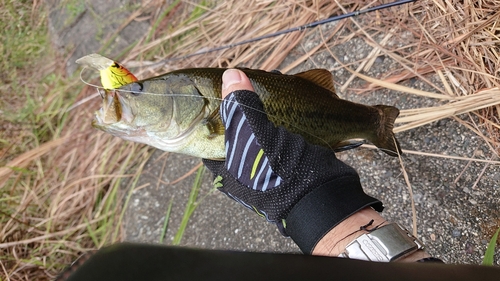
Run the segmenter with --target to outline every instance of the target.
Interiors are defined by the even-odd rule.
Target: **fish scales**
[[[223,68],[195,68],[179,70],[155,77],[131,83],[114,90],[108,90],[106,95],[116,95],[114,99],[104,98],[103,109],[96,113],[96,118],[93,123],[95,127],[125,139],[145,143],[166,151],[178,152],[204,158],[217,159],[224,159],[224,131],[219,114]],[[353,146],[352,139],[366,139],[391,156],[397,156],[401,151],[392,131],[395,120],[399,113],[398,109],[392,106],[384,105],[369,106],[344,100],[336,96],[331,73],[323,69],[315,69],[293,75],[250,69],[241,69],[248,76],[261,100],[270,120],[277,126],[284,126],[287,130],[301,135],[309,142],[339,151]],[[121,116],[112,117],[109,122],[104,119],[106,108],[121,108]]]

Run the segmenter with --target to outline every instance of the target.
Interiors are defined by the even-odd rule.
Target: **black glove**
[[[221,105],[221,116],[226,129],[226,161],[203,160],[204,164],[214,173],[214,185],[228,196],[265,217],[269,221],[275,223],[282,234],[286,236],[291,236],[304,253],[310,253],[317,242],[331,229],[346,218],[367,206],[371,206],[381,212],[383,207],[381,202],[365,194],[361,186],[357,172],[351,167],[340,161],[331,150],[307,143],[301,136],[290,133],[282,127],[276,127],[268,120],[261,101],[255,93],[248,91],[235,91],[226,97]]]

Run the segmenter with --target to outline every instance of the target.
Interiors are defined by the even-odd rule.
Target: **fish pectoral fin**
[[[362,140],[345,140],[335,144],[334,149],[333,147],[334,152],[340,152],[356,148],[366,143],[366,141]]]
[[[332,74],[328,70],[324,69],[313,69],[307,71],[295,74],[293,75],[299,77],[300,77],[311,82],[320,86],[332,92],[333,95],[338,98],[334,85],[333,78]]]
[[[205,119],[206,125],[210,133],[208,137],[213,138],[219,135],[224,135],[225,131],[225,128],[222,122],[222,120],[220,116],[219,110],[216,110],[209,116]]]

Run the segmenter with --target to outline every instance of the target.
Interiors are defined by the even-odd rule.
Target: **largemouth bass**
[[[177,152],[203,158],[220,159],[225,158],[224,137],[224,129],[219,114],[219,107],[221,100],[222,68],[194,68],[174,71],[160,76],[134,82],[106,92],[103,98],[103,106],[95,115],[93,126],[106,132],[124,139],[147,144],[165,151]],[[399,113],[398,109],[392,106],[382,105],[370,106],[352,102],[339,98],[335,93],[333,78],[329,71],[322,69],[316,69],[292,75],[249,69],[241,69],[249,78],[262,102],[270,120],[277,126],[283,126],[289,131],[302,135],[308,142],[340,151],[351,144],[348,140],[361,138],[369,141],[391,156],[396,156],[401,151],[392,131],[394,122]]]

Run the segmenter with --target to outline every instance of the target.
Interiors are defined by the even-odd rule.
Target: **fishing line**
[[[82,70],[80,72],[79,77],[82,82],[87,85],[96,88],[97,92],[97,93],[91,95],[77,102],[76,102],[65,111],[66,113],[91,100],[94,98],[98,97],[100,94],[101,98],[104,98],[104,94],[101,91],[101,89],[104,90],[104,87],[97,85],[91,84],[93,83],[88,82],[83,79],[83,72],[88,68],[87,66],[83,66]]]
[[[389,3],[348,13],[342,15],[334,16],[321,20],[300,26],[253,38],[203,51],[198,52],[184,56],[165,59],[147,66],[152,67],[166,64],[167,62],[180,60],[231,48],[242,45],[259,41],[265,39],[274,37],[294,32],[316,27],[320,25],[367,13],[400,5],[417,1],[415,0],[401,0]],[[186,97],[208,99],[212,99],[221,102],[223,99],[215,97],[175,94],[160,94],[145,92],[141,92],[141,94],[158,95],[169,97]],[[280,120],[283,123],[295,128],[300,131],[313,137],[326,144],[330,149],[334,150],[327,141],[319,137],[287,122]],[[94,87],[97,89],[102,98],[104,98],[103,94],[101,93],[99,89],[104,89],[104,87],[92,84],[87,82],[83,79],[82,74],[86,67],[84,67],[80,73],[80,80],[87,85]],[[69,111],[93,98],[98,95],[92,95],[69,108],[67,111]],[[251,109],[268,116],[275,117],[263,111],[248,107]],[[133,91],[122,89],[119,91],[133,93]]]
[[[198,95],[180,94],[166,94],[161,93],[141,92],[141,94],[156,96],[173,97],[186,97],[191,98],[206,99],[215,100],[222,103],[223,99],[222,98],[205,96]],[[72,106],[65,111],[68,112],[86,102],[100,95],[104,100],[104,96],[100,91],[100,89],[107,91],[101,86],[95,85],[91,83],[87,82],[82,78],[82,74],[86,67],[84,67],[80,73],[80,80],[87,85],[93,87],[97,88],[98,91],[99,92],[82,100]],[[294,128],[317,139],[322,142],[332,150],[334,150],[327,141],[322,138],[311,133],[301,128],[283,120],[280,120],[282,122],[289,126]],[[240,105],[255,111],[259,113],[264,114],[271,117],[275,117],[278,121],[280,119],[273,115],[269,114],[264,111],[242,104]],[[112,89],[114,90],[118,90],[121,92],[134,93],[134,91],[123,89]],[[236,101],[229,101],[234,103]]]
[[[268,34],[245,40],[235,43],[221,46],[207,50],[202,51],[202,50],[188,55],[177,57],[164,59],[152,64],[149,64],[148,67],[155,67],[164,65],[168,62],[181,60],[222,50],[228,49],[242,45],[255,42],[274,37],[294,32],[316,27],[320,25],[341,20],[346,18],[358,16],[367,13],[392,7],[414,2],[418,0],[399,0],[394,2],[383,4],[369,8],[348,13],[313,22],[300,26],[284,30],[279,31],[274,33]]]
[[[107,89],[102,86],[96,85],[86,81],[83,77],[83,73],[88,67],[84,65],[80,73],[80,80],[85,84],[92,87],[96,88],[97,93],[87,97],[79,101],[67,109],[65,112],[68,112],[100,95],[102,99],[106,98],[105,96],[107,91],[115,91],[134,94],[138,92],[130,90],[121,88],[111,89]],[[264,111],[256,109],[246,105],[239,104],[254,111],[259,113],[264,114],[269,118],[277,120],[283,124],[295,129],[295,130],[300,131],[302,135],[308,135],[322,143],[327,147],[333,151],[335,150],[326,140],[302,128],[284,120],[275,115],[269,114]],[[192,98],[207,99],[217,101],[222,104],[223,99],[218,97],[210,96],[186,94],[151,93],[153,92],[140,91],[141,96],[142,95],[159,96],[163,97],[180,98]],[[357,142],[360,144],[358,146],[363,143]],[[346,149],[336,150],[339,151]],[[121,86],[126,86],[126,84]]]
[[[83,72],[88,68],[90,67],[86,66],[83,66],[82,71],[81,69],[80,74],[79,76],[81,77],[79,77],[81,81],[85,84],[89,86],[94,87],[98,89],[103,89],[104,91],[104,87],[102,86],[91,84],[91,83],[84,80],[83,77]],[[103,97],[102,93],[101,96],[102,97]]]
[[[133,93],[135,92],[130,90],[124,89],[106,89],[102,86],[96,85],[89,82],[85,81],[83,77],[83,72],[89,67],[84,66],[80,73],[80,80],[85,84],[92,87],[96,87],[97,93],[90,96],[81,100],[70,107],[65,111],[68,112],[81,105],[99,96],[99,94],[103,100],[105,97],[105,93],[103,94],[101,90],[108,91],[118,91],[128,93]],[[259,110],[243,104],[240,105],[267,116],[279,120],[284,124],[294,128],[299,131],[312,137],[323,143],[330,149],[335,152],[335,150],[326,140],[291,123],[283,120],[274,115],[266,113],[265,111]],[[215,100],[222,104],[223,99],[222,98],[206,96],[199,95],[181,94],[154,93],[141,91],[140,94],[155,96],[159,96],[176,98],[177,97],[194,98]],[[229,101],[234,103],[236,101]]]
[[[358,16],[367,13],[392,7],[414,2],[418,0],[400,0],[389,3],[383,4],[376,6],[336,16],[329,17],[329,18],[309,23],[301,26],[295,27],[288,29],[279,31],[274,33],[268,34],[245,40],[235,43],[226,45],[203,51],[201,51],[191,54],[183,56],[165,59],[155,63],[148,65],[153,66],[164,64],[171,61],[176,61],[196,56],[214,52],[221,50],[232,48],[238,46],[263,40],[264,39],[270,38],[294,32],[316,27],[320,25],[341,20],[346,18]],[[88,66],[84,66],[80,73],[80,80],[86,85],[94,87],[98,89],[105,89],[101,86],[95,85],[85,81],[82,76],[83,72]]]

